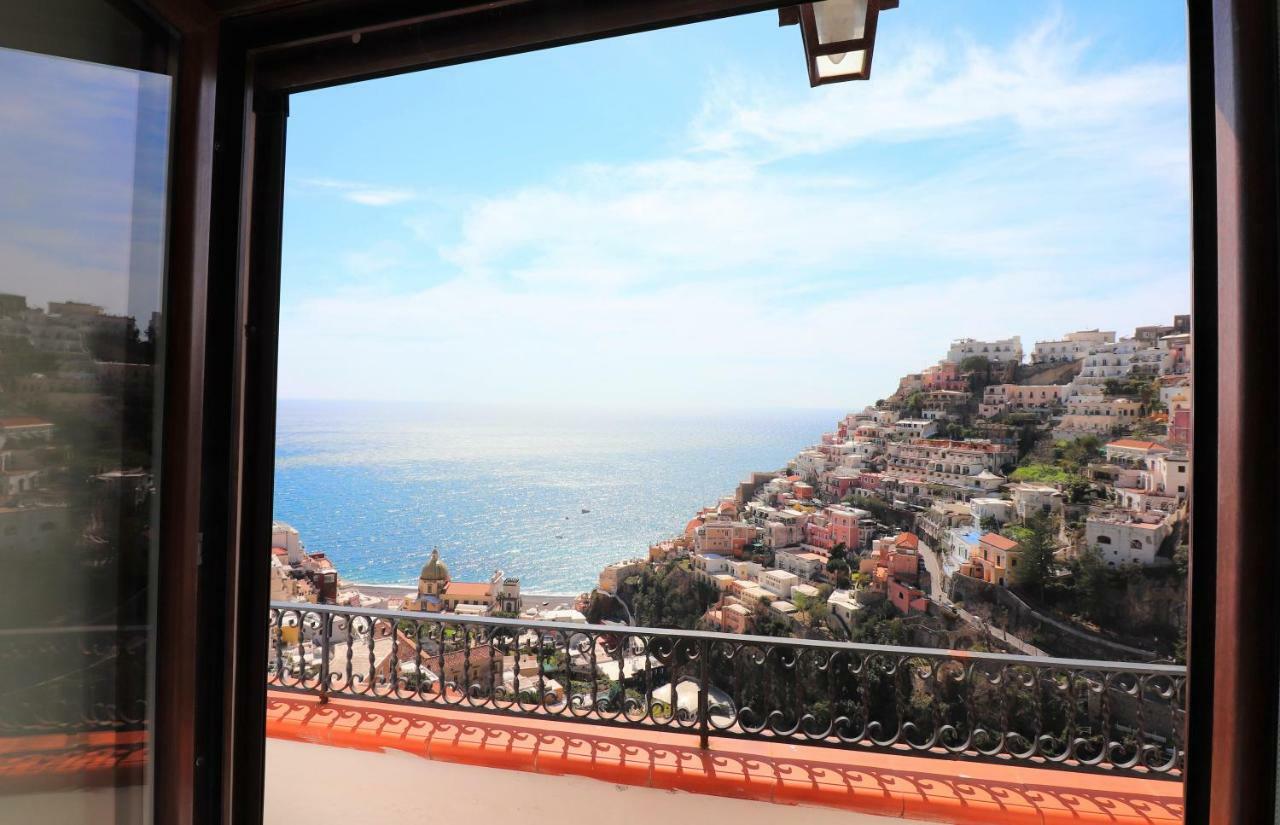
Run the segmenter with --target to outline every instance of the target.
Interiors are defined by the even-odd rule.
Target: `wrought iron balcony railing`
[[[391,611],[277,602],[270,609],[269,687],[279,690],[419,706],[678,732],[699,737],[703,746],[714,736],[1099,770],[1177,779],[1182,778],[1185,668],[1179,666],[1091,661],[674,630]]]
[[[0,738],[56,733],[118,732],[144,730],[149,719],[146,691],[151,628],[143,625],[94,625],[0,629]]]

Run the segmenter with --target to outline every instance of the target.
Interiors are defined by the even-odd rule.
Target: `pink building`
[[[732,602],[722,606],[720,610],[720,624],[725,632],[739,634],[746,634],[750,631],[752,611],[734,599]]]
[[[878,491],[884,488],[885,477],[882,473],[866,472],[862,472],[855,480],[855,486],[862,489],[866,489]]]
[[[896,579],[890,577],[888,581],[888,599],[895,609],[906,615],[926,612],[928,608],[928,602],[923,591],[913,586],[900,582]]]
[[[750,523],[732,520],[727,515],[705,520],[700,526],[693,529],[693,547],[695,552],[705,555],[709,553],[735,556],[741,558],[745,547],[757,538],[757,528]]]
[[[924,593],[915,586],[919,578],[919,539],[913,533],[902,533],[892,539],[879,539],[874,542],[872,556],[861,560],[859,564],[859,572],[872,575],[871,590],[885,593],[895,607],[905,614],[927,610],[927,599]]]
[[[967,381],[960,374],[958,364],[950,361],[943,361],[938,364],[925,369],[921,374],[921,389],[928,391],[938,390],[963,391],[968,389]]]
[[[1168,439],[1172,444],[1185,445],[1189,444],[1191,424],[1191,409],[1179,408],[1172,411],[1169,416],[1168,433]]]
[[[810,520],[804,526],[804,543],[829,551],[833,548],[835,541],[832,536],[832,531],[830,521],[824,518]]]
[[[859,525],[861,514],[852,508],[837,505],[826,508],[825,514],[830,527],[833,544],[843,544],[849,548],[858,547],[860,542]]]
[[[857,486],[857,477],[853,475],[837,475],[830,478],[827,483],[828,489],[835,498],[842,498],[848,494],[850,490]]]

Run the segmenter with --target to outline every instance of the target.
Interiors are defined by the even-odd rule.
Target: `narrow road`
[[[1011,647],[1024,655],[1035,656],[1049,656],[1047,652],[1000,629],[992,626],[973,614],[956,606],[946,596],[944,590],[944,573],[938,554],[921,540],[920,549],[926,569],[930,575],[930,599],[953,610],[961,619],[979,631]]]
[[[958,607],[952,606],[958,615],[969,624],[987,635],[1008,645],[1024,655],[1046,657],[1050,655],[1045,651],[1006,632],[985,622],[978,617]]]
[[[937,553],[922,540],[919,544],[920,551],[926,568],[930,576],[930,598],[937,603],[944,604],[948,603],[944,598],[944,574]]]

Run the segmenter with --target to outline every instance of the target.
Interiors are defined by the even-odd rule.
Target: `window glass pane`
[[[0,637],[0,819],[77,823],[144,822],[149,818],[148,759],[153,662],[161,318],[165,256],[165,206],[171,79],[162,74],[0,46],[0,317]],[[120,63],[146,64],[150,58],[124,59],[147,43],[142,34],[120,37],[120,22],[100,29]],[[52,48],[56,32],[31,40],[31,27],[7,29],[3,40]]]

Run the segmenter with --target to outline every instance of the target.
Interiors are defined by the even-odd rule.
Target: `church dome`
[[[422,569],[419,577],[421,581],[448,581],[450,577],[448,569],[445,563],[439,557],[438,549],[434,548],[429,559]]]

